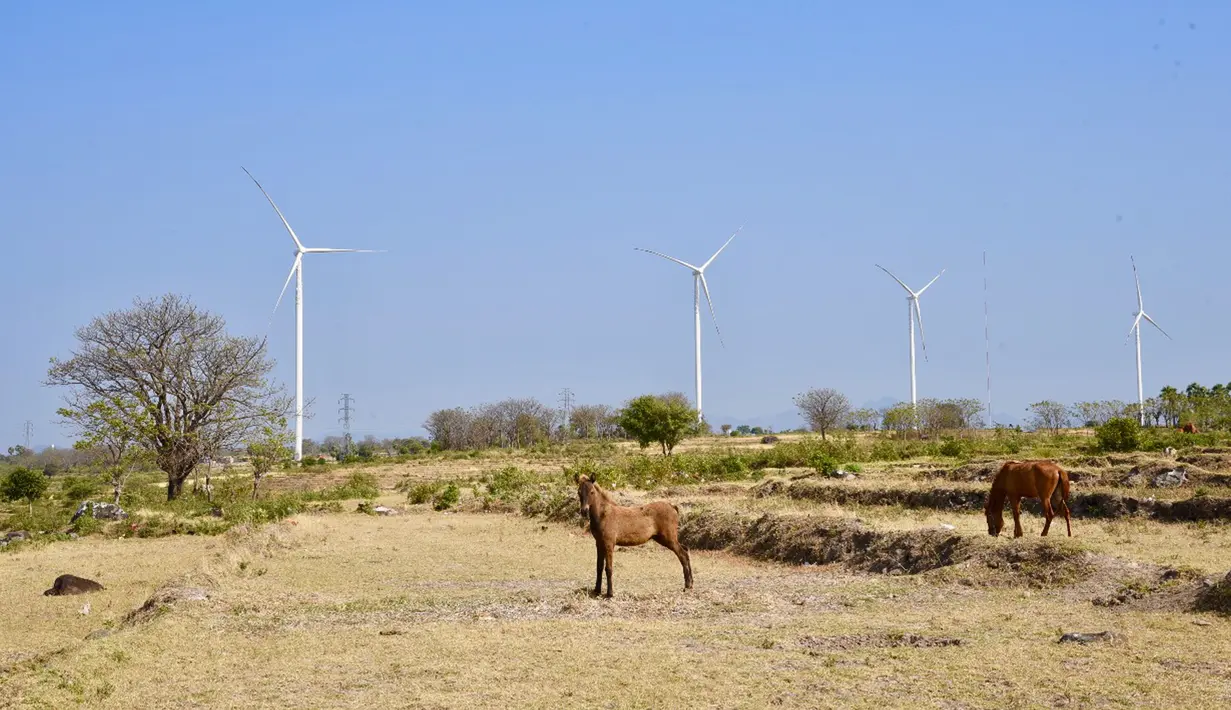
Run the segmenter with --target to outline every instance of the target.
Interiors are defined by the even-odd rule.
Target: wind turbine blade
[[[302,256],[297,254],[295,258],[291,269],[280,293],[270,318],[269,325],[267,325],[267,333],[272,324],[272,321],[290,283],[300,265]]]
[[[1142,312],[1140,317],[1143,317],[1149,322],[1153,325],[1164,335],[1169,339],[1172,339],[1170,335],[1163,329],[1146,313]]]
[[[942,269],[942,271],[935,277],[926,285],[915,294],[917,296],[921,295],[925,291],[937,280],[942,276],[946,269]]]
[[[899,279],[894,274],[878,264],[875,265],[889,275],[905,290],[913,296],[914,294],[908,286]]]
[[[920,332],[920,338],[923,354],[926,362],[928,360],[926,346],[926,342],[919,300],[916,296],[912,301],[915,310]]]
[[[710,310],[712,319],[721,344],[725,349],[725,342],[724,342],[719,328],[717,322],[714,308],[708,287],[707,282],[703,273],[699,274],[703,290]]]
[[[655,255],[679,264],[694,271],[701,271],[698,267],[673,257],[651,250],[640,248],[636,248],[634,249]]]
[[[306,253],[382,253],[387,250],[357,249],[318,248],[308,248],[303,250]]]
[[[294,241],[299,251],[303,251],[304,247],[291,226],[273,200],[251,173],[241,166],[244,171],[253,181],[267,199],[278,215]]]
[[[1139,311],[1143,311],[1144,309],[1142,294],[1137,270],[1135,264],[1135,259],[1130,255],[1130,260],[1132,264],[1139,305]]]
[[[1140,321],[1145,312],[1140,311],[1134,321],[1133,325],[1130,329],[1125,342],[1127,344],[1130,338],[1133,336],[1134,332],[1139,326]]]
[[[702,271],[710,265],[725,248],[729,245],[742,229],[744,225],[741,225],[722,246],[716,251],[712,257],[703,264],[700,268]]]

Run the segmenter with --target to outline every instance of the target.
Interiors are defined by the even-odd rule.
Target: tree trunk
[[[120,502],[122,490],[122,484],[116,484],[113,488],[113,504],[118,506]]]
[[[254,474],[253,489],[252,496],[253,502],[257,500],[259,484],[261,480],[261,474]]]
[[[167,499],[169,502],[177,499],[182,491],[183,484],[187,477],[187,474],[179,475],[168,473]]]

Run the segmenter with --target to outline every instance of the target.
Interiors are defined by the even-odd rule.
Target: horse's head
[[[583,474],[577,477],[578,487],[578,494],[580,506],[580,513],[583,518],[589,516],[592,498],[596,497],[598,493],[596,483],[586,475]]]
[[[1003,529],[1004,525],[1003,508],[994,509],[989,505],[985,510],[985,514],[988,526],[988,533],[990,536],[997,537]]]

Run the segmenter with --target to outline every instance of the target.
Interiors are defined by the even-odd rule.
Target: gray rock
[[[20,530],[12,531],[4,535],[2,539],[5,543],[12,542],[22,541],[31,539],[31,535],[28,531]]]
[[[381,505],[377,505],[373,507],[373,512],[379,515],[385,516],[398,515],[400,511],[396,510],[396,509]]]
[[[1085,644],[1096,642],[1111,642],[1117,639],[1117,635],[1110,631],[1103,631],[1105,632],[1089,633],[1075,632],[1067,633],[1061,636],[1058,643],[1067,643],[1072,642]]]
[[[128,515],[120,506],[110,503],[102,502],[84,501],[77,509],[72,517],[70,522],[74,522],[83,515],[89,513],[92,518],[99,520],[120,520],[127,519]]]
[[[1159,473],[1154,476],[1151,483],[1155,487],[1176,487],[1184,485],[1187,481],[1187,470],[1181,467],[1175,469]]]

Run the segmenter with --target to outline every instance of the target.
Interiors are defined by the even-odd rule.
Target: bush
[[[535,482],[534,474],[520,469],[515,466],[508,466],[484,477],[483,481],[486,485],[489,492],[498,497],[504,497],[511,493],[515,492],[531,485]]]
[[[68,476],[63,479],[61,486],[61,491],[64,507],[75,509],[78,504],[93,497],[100,488],[99,481],[87,477]]]
[[[435,496],[438,491],[444,487],[444,483],[437,481],[425,482],[415,484],[405,487],[409,504],[422,504],[430,502]]]
[[[939,453],[944,456],[953,457],[963,457],[967,452],[968,447],[964,442],[958,439],[948,439],[943,441],[939,449]]]
[[[103,522],[96,519],[90,514],[80,516],[72,525],[72,531],[78,535],[83,537],[100,531],[103,527]]]
[[[839,468],[838,460],[826,453],[817,453],[809,464],[815,469],[818,474],[828,477],[835,475]]]
[[[1096,437],[1098,446],[1102,451],[1117,452],[1129,452],[1137,450],[1140,445],[1141,433],[1140,425],[1136,420],[1125,417],[1117,417],[1109,420],[1104,424],[1096,429]]]
[[[433,506],[434,510],[441,511],[446,510],[455,506],[460,502],[460,489],[456,483],[450,483],[433,498]]]

